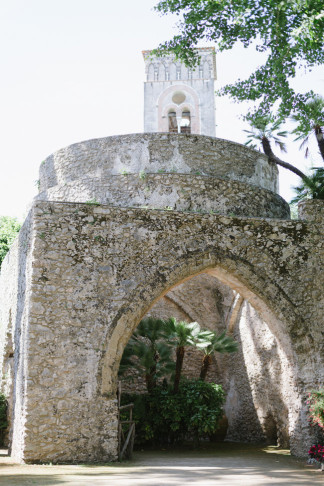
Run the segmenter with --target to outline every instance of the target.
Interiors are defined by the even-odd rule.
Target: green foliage
[[[139,177],[141,180],[145,180],[147,176],[147,173],[143,170],[142,169],[139,173]]]
[[[209,356],[215,352],[230,353],[237,351],[237,343],[224,332],[218,335],[208,330],[202,330],[197,322],[188,323],[184,321],[178,321],[173,317],[165,320],[149,317],[142,320],[133,334],[124,350],[119,370],[119,376],[132,379],[132,375],[128,373],[129,369],[135,369],[145,378],[147,389],[149,393],[158,385],[158,380],[171,377],[173,381],[173,391],[177,394],[179,387],[186,346],[193,346],[203,350],[205,355]],[[201,379],[205,379],[210,365],[210,360],[203,361],[204,370],[200,375]],[[172,352],[175,348],[176,362],[172,361]]]
[[[210,338],[210,344],[204,347],[204,351],[205,355],[209,355],[215,352],[224,353],[230,353],[237,352],[238,348],[238,343],[230,336],[226,335],[225,331],[218,335],[214,333],[209,333],[211,334]]]
[[[224,87],[218,94],[228,94],[238,101],[249,100],[259,103],[259,114],[267,115],[276,101],[280,101],[279,108],[279,116],[285,118],[292,112],[300,112],[309,98],[315,94],[311,91],[303,94],[295,92],[289,83],[290,79],[295,77],[299,68],[310,70],[313,66],[322,64],[324,60],[323,40],[324,36],[324,13],[322,0],[288,0],[284,1],[272,0],[243,0],[231,2],[227,0],[160,0],[155,9],[162,14],[172,13],[183,17],[178,26],[180,33],[160,46],[154,53],[159,54],[171,51],[186,64],[192,66],[200,62],[195,48],[202,39],[215,43],[218,51],[230,50],[238,41],[245,47],[253,45],[257,51],[265,53],[267,61],[260,66],[245,80],[238,79],[236,83]]]
[[[123,403],[134,402],[134,419],[136,423],[136,444],[147,444],[164,445],[177,443],[194,438],[195,440],[209,436],[217,430],[219,421],[223,414],[223,405],[225,398],[222,386],[199,381],[187,380],[180,383],[179,391],[175,395],[169,388],[157,387],[149,394],[137,395],[123,395]]]
[[[17,219],[12,217],[6,217],[2,216],[4,217],[0,217],[0,266],[5,256],[9,250],[12,243],[17,235],[19,231],[21,226]]]
[[[311,168],[314,172],[311,175],[304,177],[299,186],[294,187],[296,195],[291,201],[292,204],[294,204],[305,199],[317,199],[324,200],[324,168]]]
[[[324,389],[319,390],[314,390],[309,393],[308,401],[309,409],[310,420],[312,425],[317,425],[323,429],[324,429]]]
[[[257,115],[251,115],[247,117],[247,119],[251,126],[251,130],[244,130],[247,134],[247,142],[244,144],[252,148],[256,148],[256,145],[252,143],[254,141],[262,144],[262,141],[265,137],[269,140],[273,140],[275,144],[279,147],[282,152],[286,152],[286,148],[285,144],[282,139],[283,138],[287,137],[287,131],[280,131],[281,125],[281,121],[277,119],[271,114],[263,116]]]
[[[0,431],[6,429],[8,425],[7,418],[7,401],[5,395],[2,393],[0,393]]]
[[[199,324],[196,322],[188,323],[184,321],[177,321],[175,317],[170,317],[165,323],[166,334],[169,341],[173,343],[177,347],[187,346],[189,345],[194,346],[198,339],[199,334],[201,331]]]
[[[165,323],[168,340],[176,346],[176,359],[173,390],[176,394],[178,392],[182,370],[185,351],[185,346],[197,346],[202,340],[199,336],[201,332],[200,325],[196,322],[188,323],[184,321],[177,321],[175,317],[170,317]]]
[[[269,160],[291,171],[303,179],[306,177],[304,173],[294,166],[278,158],[273,152],[271,145],[271,141],[274,141],[276,145],[278,145],[281,151],[286,152],[286,147],[284,143],[281,139],[282,137],[286,137],[287,133],[286,131],[279,131],[281,123],[280,120],[275,118],[272,114],[262,115],[254,114],[246,117],[251,126],[252,130],[245,130],[248,134],[248,140],[245,145],[250,145],[251,148],[256,148],[256,145],[252,141],[260,142],[264,153],[268,156]]]
[[[203,345],[202,346],[204,352],[204,356],[201,367],[200,374],[200,379],[204,381],[206,377],[211,364],[211,355],[216,352],[223,353],[232,353],[238,351],[238,343],[230,336],[226,335],[226,331],[222,332],[220,335],[207,331],[200,333]]]
[[[86,201],[85,205],[86,204],[92,206],[99,206],[100,204],[94,197],[93,199]]]
[[[163,320],[149,317],[142,320],[130,339],[124,351],[121,362],[119,372],[120,376],[127,375],[127,371],[131,368],[136,369],[141,375],[145,377],[147,389],[150,392],[157,384],[158,379],[168,375],[174,370],[174,364],[171,358],[172,349],[166,340],[165,328],[165,324]]]

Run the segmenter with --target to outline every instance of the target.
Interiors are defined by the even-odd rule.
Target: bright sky
[[[18,216],[22,221],[26,213],[26,207],[36,193],[35,182],[38,178],[39,164],[51,153],[63,147],[82,140],[126,133],[143,132],[143,96],[144,66],[141,51],[153,48],[174,34],[175,18],[161,17],[152,10],[157,0],[124,0],[120,2],[105,0],[0,0],[0,46],[2,67],[0,81],[0,118],[1,140],[0,215]],[[215,89],[240,77],[245,78],[259,61],[257,54],[241,47],[217,56],[218,80]],[[241,129],[246,128],[237,116],[246,111],[242,105],[234,104],[226,98],[217,98],[217,136],[243,143],[247,137]],[[318,68],[309,75],[301,77],[297,82],[300,91],[312,88],[318,93],[324,94],[324,68]],[[314,159],[305,162],[295,142],[283,158],[302,169],[312,164],[317,165],[321,162],[314,150]],[[280,179],[281,193],[287,200],[291,198],[290,186],[300,181],[289,172],[283,171]]]

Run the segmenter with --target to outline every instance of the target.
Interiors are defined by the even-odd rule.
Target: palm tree
[[[205,381],[207,374],[212,362],[212,354],[216,352],[223,353],[232,353],[237,351],[238,347],[238,343],[230,336],[226,335],[226,330],[219,335],[212,333],[207,337],[211,342],[207,346],[203,346],[204,356],[201,367],[200,376],[201,381]],[[203,337],[206,339],[207,335]]]
[[[282,152],[286,152],[286,147],[282,139],[287,136],[287,131],[279,131],[281,123],[280,121],[275,119],[272,115],[264,116],[255,115],[247,118],[253,130],[244,130],[248,135],[246,145],[256,149],[256,145],[252,142],[255,141],[261,143],[264,153],[268,156],[269,160],[291,171],[303,179],[307,176],[297,168],[279,158],[273,153],[271,145],[271,139],[279,147]]]
[[[306,159],[309,154],[308,144],[311,135],[314,134],[323,160],[324,160],[324,98],[319,95],[314,95],[313,98],[309,99],[305,105],[303,112],[296,113],[291,116],[292,120],[298,124],[292,133],[298,136],[295,140],[303,140],[300,146],[300,150],[306,147],[305,154]]]
[[[172,347],[162,338],[165,338],[165,324],[163,320],[150,317],[142,320],[133,334],[125,348],[120,365],[119,374],[122,375],[131,367],[136,369],[144,374],[147,389],[149,393],[156,387],[158,378],[169,374],[173,368],[173,363],[171,359]]]
[[[319,199],[324,200],[324,168],[312,168],[315,172],[309,176],[303,179],[300,185],[294,188],[296,195],[291,202],[293,204],[305,199]]]
[[[175,317],[170,317],[165,323],[167,335],[170,342],[176,345],[176,361],[174,383],[173,391],[176,393],[178,392],[182,369],[185,352],[185,346],[195,346],[199,339],[199,335],[201,331],[199,324],[195,322],[188,323],[184,321],[177,321]]]

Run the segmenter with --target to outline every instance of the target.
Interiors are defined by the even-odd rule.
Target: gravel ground
[[[87,486],[180,486],[190,483],[194,486],[237,486],[281,485],[300,486],[319,484],[324,485],[324,475],[316,467],[307,465],[305,461],[295,459],[290,456],[289,451],[270,446],[268,447],[228,443],[219,443],[194,451],[190,449],[172,450],[139,451],[135,453],[133,461],[95,465],[17,465],[6,455],[6,451],[0,451],[0,485],[7,486],[44,485]]]

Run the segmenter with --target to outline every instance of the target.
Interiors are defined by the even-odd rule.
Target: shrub
[[[308,403],[309,407],[310,420],[312,425],[317,425],[323,429],[324,429],[324,389],[318,391],[314,390],[309,393]]]
[[[311,446],[308,452],[310,458],[314,459],[319,462],[324,462],[324,445],[318,444]]]
[[[16,218],[1,216],[0,219],[0,267],[2,262],[10,248],[21,227],[20,223],[18,222]]]
[[[217,430],[219,421],[223,414],[224,393],[222,387],[218,385],[194,380],[184,380],[180,384],[178,393],[174,393],[169,387],[157,387],[148,394],[138,395],[123,395],[123,403],[134,402],[134,419],[136,423],[136,443],[142,445],[146,443],[157,445],[166,445],[193,439],[197,441],[210,436]]]
[[[8,424],[7,421],[7,402],[6,398],[4,394],[0,393],[0,430],[2,429],[6,429]]]
[[[6,430],[8,425],[7,418],[7,402],[6,398],[4,394],[0,393],[0,445],[4,444],[3,443],[3,439],[5,434],[5,430]]]

